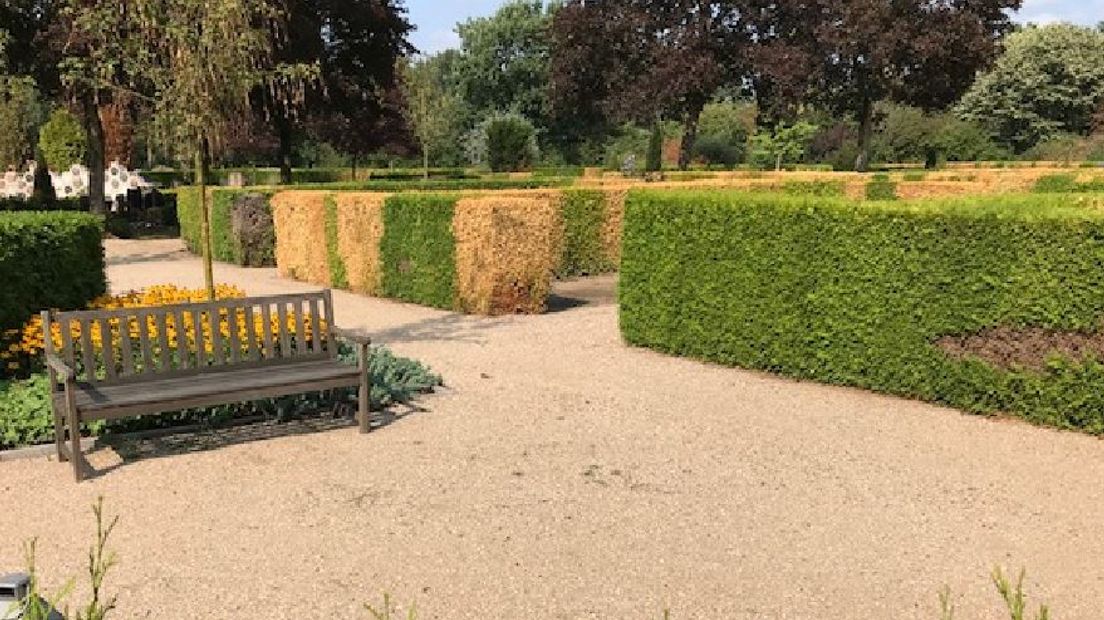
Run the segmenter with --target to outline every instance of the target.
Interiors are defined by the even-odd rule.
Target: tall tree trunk
[[[206,137],[201,137],[197,142],[195,157],[195,177],[200,195],[201,217],[201,237],[205,284],[208,297],[211,301],[215,301],[215,290],[213,272],[213,260],[210,218],[207,187],[207,175],[209,163],[209,145]]]
[[[430,175],[429,168],[429,150],[427,145],[423,144],[422,148],[423,156],[423,179],[428,181]]]
[[[87,164],[89,171],[89,199],[90,209],[93,213],[106,214],[105,185],[105,142],[104,133],[99,114],[98,106],[91,91],[85,90],[79,95],[82,119],[85,127],[87,143]]]
[[[678,165],[679,169],[684,171],[687,170],[692,161],[694,146],[696,142],[698,131],[698,127],[700,116],[704,108],[704,103],[694,103],[692,107],[688,112],[684,121],[684,130],[680,149]]]
[[[288,185],[292,184],[293,180],[292,175],[292,164],[293,134],[290,120],[283,114],[278,113],[277,119],[279,139],[280,175],[280,180],[281,184]]]
[[[358,158],[355,153],[351,155],[351,162],[352,182],[357,182],[358,170],[357,166],[358,162]]]
[[[859,117],[860,124],[859,147],[859,153],[855,162],[855,170],[859,172],[865,172],[869,169],[871,144],[873,129],[873,117],[874,107],[872,102],[868,96],[864,95],[860,104]]]

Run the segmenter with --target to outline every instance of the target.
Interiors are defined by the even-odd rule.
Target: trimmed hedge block
[[[105,264],[102,245],[103,221],[100,217],[82,213],[59,212],[53,213],[20,212],[16,213],[0,213],[0,293],[0,332],[20,328],[34,313],[53,308],[68,310],[83,308],[90,301],[106,292]]]
[[[277,238],[277,262],[281,274],[312,282],[444,309],[480,314],[537,313],[545,310],[554,268],[560,261],[563,246],[562,195],[554,192],[461,194],[409,193],[398,194],[336,193],[290,191],[277,194],[272,199]]]
[[[458,305],[456,274],[456,241],[452,228],[456,195],[409,193],[390,196],[384,205],[384,232],[379,249],[382,268],[382,296],[438,308],[453,309]]]
[[[974,355],[952,356],[937,344],[940,339],[966,337],[1001,328],[1028,334],[1034,329],[1085,336],[1099,331],[1104,311],[1104,211],[1068,204],[1060,197],[1025,196],[910,203],[868,203],[822,198],[798,198],[724,192],[652,191],[631,193],[627,210],[620,288],[622,334],[628,342],[675,354],[829,383],[856,386],[955,406],[973,412],[1009,412],[1041,424],[1104,434],[1104,365],[1097,358],[1063,359],[1053,355],[1037,368],[998,366]]]
[[[244,200],[255,200],[259,197],[267,204],[273,194],[268,191],[210,188],[208,192],[212,241],[212,253],[214,260],[245,266],[259,267],[275,265],[275,232],[264,234],[251,234],[246,238],[234,228],[234,212]],[[196,254],[202,254],[202,214],[199,187],[190,186],[177,188],[177,208],[181,238],[189,250]],[[258,238],[267,239],[272,247],[264,247],[263,241],[258,248]]]

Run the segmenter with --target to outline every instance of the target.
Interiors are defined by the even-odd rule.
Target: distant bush
[[[782,192],[788,195],[803,196],[843,196],[845,192],[845,185],[843,181],[820,180],[815,181],[785,181],[782,187]]]
[[[487,165],[493,172],[507,172],[524,170],[532,168],[539,158],[535,128],[529,120],[517,114],[496,114],[485,119],[473,132],[469,139],[469,156],[474,164]]]
[[[836,384],[857,386],[946,404],[974,412],[1008,412],[1038,423],[1104,434],[1104,362],[1096,352],[1038,359],[1038,366],[1000,365],[971,355],[953,356],[936,343],[943,338],[969,337],[994,326],[1092,335],[1104,313],[1104,283],[1098,273],[1104,258],[1104,213],[1061,197],[993,197],[907,203],[872,203],[727,192],[659,191],[630,192],[626,214],[620,284],[620,325],[627,342],[666,352]]]
[[[87,153],[87,139],[83,126],[76,117],[63,108],[58,108],[51,113],[49,119],[41,128],[39,132],[39,147],[50,169],[56,172],[66,171],[75,164],[84,164]]]
[[[653,125],[649,139],[645,168],[645,172],[658,172],[662,170],[663,166],[663,146],[664,138],[662,128],[658,122]]]
[[[890,201],[898,199],[897,192],[897,185],[887,174],[875,174],[867,183],[865,189],[865,195],[867,200],[876,201]]]

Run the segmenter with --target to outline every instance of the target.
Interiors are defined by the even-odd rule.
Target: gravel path
[[[612,278],[561,284],[554,314],[485,320],[336,292],[338,323],[368,329],[398,352],[424,360],[443,373],[452,389],[423,402],[424,409],[366,437],[346,428],[209,447],[202,439],[148,458],[126,457],[104,449],[92,456],[104,475],[74,486],[68,466],[41,459],[1,463],[0,570],[20,566],[19,540],[39,536],[39,562],[50,586],[83,573],[84,549],[92,538],[91,501],[103,493],[109,512],[122,514],[113,545],[121,560],[108,585],[119,594],[120,618],[368,618],[360,606],[390,592],[397,601],[417,603],[420,618],[541,619],[628,618],[719,619],[936,619],[938,589],[950,585],[963,620],[1001,617],[987,574],[994,565],[1028,569],[1028,593],[1048,601],[1060,620],[1097,619],[1104,608],[1104,444],[1095,438],[958,414],[952,410],[851,390],[802,383],[626,348],[619,340]],[[110,242],[110,279],[116,291],[161,282],[199,285],[200,263],[168,242]],[[274,271],[217,266],[217,278],[257,294],[313,288],[277,278]]]

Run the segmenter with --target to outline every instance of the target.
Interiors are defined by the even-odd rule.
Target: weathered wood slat
[[[334,313],[332,297],[332,291],[328,289],[323,293],[325,312],[327,346],[331,357],[336,358],[338,354],[338,346],[333,336],[333,329],[335,324],[334,319]]]
[[[319,300],[312,298],[308,300],[310,309],[311,335],[311,349],[313,353],[317,354],[322,352],[323,343],[322,318],[319,309]]]
[[[99,326],[100,334],[102,361],[106,379],[111,380],[115,379],[117,375],[113,330],[111,320],[107,318],[102,318],[97,321]]]
[[[91,335],[93,319],[88,318],[80,321],[81,356],[83,361],[85,374],[85,380],[90,383],[94,383],[98,380],[96,368],[95,352],[93,348]]]
[[[55,318],[54,322],[60,324],[61,335],[63,352],[62,351],[63,358],[72,370],[75,372],[77,368],[76,364],[75,347],[72,335],[72,321],[66,318],[62,318],[59,320]]]
[[[207,314],[211,323],[212,360],[212,364],[217,366],[222,365],[225,361],[224,343],[222,333],[222,320],[220,308],[213,303],[208,306]]]
[[[171,358],[170,342],[168,338],[168,330],[167,313],[158,312],[155,316],[156,325],[158,333],[158,338],[160,358],[160,363],[159,372],[168,372],[172,371]]]
[[[244,330],[247,345],[248,359],[251,361],[256,361],[260,359],[260,346],[259,337],[257,331],[255,308],[253,304],[249,303],[243,308],[245,325]]]
[[[141,349],[142,361],[142,373],[147,375],[156,372],[155,364],[150,333],[150,315],[146,310],[141,309],[137,311],[137,318],[139,326],[139,337]]]
[[[266,360],[275,358],[275,337],[272,331],[271,316],[271,308],[269,303],[262,303],[261,308],[262,320],[261,333],[263,344],[263,356]]]
[[[132,317],[128,315],[119,325],[120,333],[121,349],[122,375],[127,376],[135,374],[134,361],[134,353],[132,337],[131,333]]]
[[[281,301],[277,305],[277,315],[278,319],[277,331],[279,335],[280,344],[279,357],[288,358],[292,357],[291,352],[289,331],[288,328],[288,319],[286,303]]]
[[[241,362],[241,357],[242,345],[240,335],[240,325],[239,321],[240,317],[237,306],[230,306],[228,309],[228,317],[230,346],[229,357],[230,363],[235,364]]]
[[[179,307],[174,313],[175,327],[175,331],[177,342],[178,367],[182,369],[188,368],[190,359],[188,335],[185,318],[185,308]]]
[[[293,301],[293,308],[295,319],[295,355],[304,355],[307,351],[308,345],[305,332],[304,321],[304,314],[302,306],[299,300]]]

